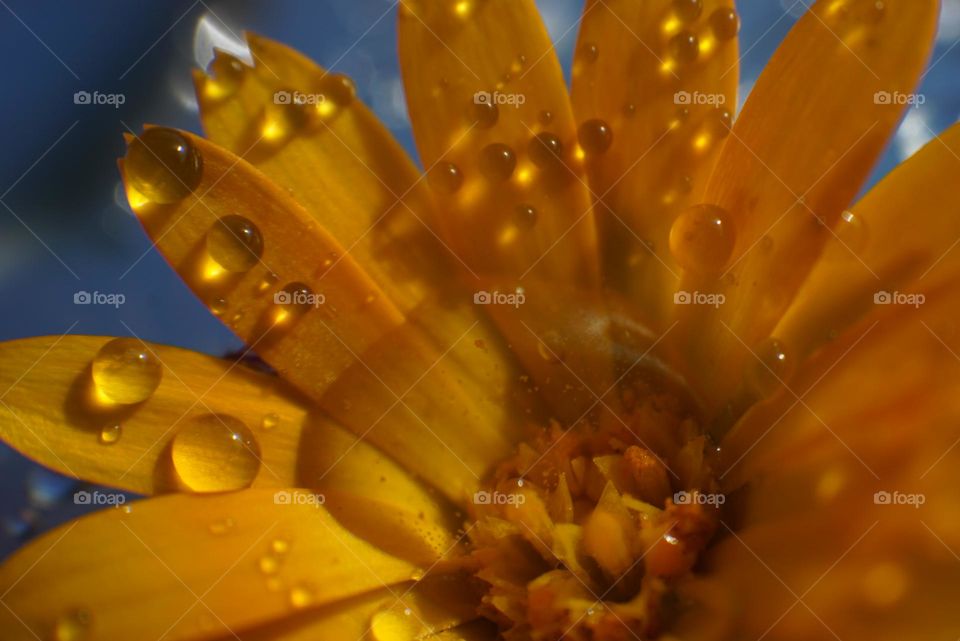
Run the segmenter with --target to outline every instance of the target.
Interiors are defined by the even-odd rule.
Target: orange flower
[[[399,13],[400,59],[423,175],[355,95],[352,83],[273,41],[249,35],[253,68],[222,52],[195,80],[207,138],[155,126],[132,137],[121,165],[129,201],[154,243],[193,291],[276,372],[131,338],[45,337],[1,343],[2,437],[23,453],[61,472],[156,498],[97,512],[36,539],[0,567],[0,627],[4,639],[421,639],[911,639],[958,634],[949,614],[960,584],[960,530],[953,519],[959,342],[951,286],[958,278],[958,195],[949,178],[960,160],[960,128],[938,137],[847,210],[910,99],[929,55],[939,7],[935,0],[822,0],[803,16],[770,62],[734,123],[738,20],[729,0],[587,0],[569,92],[532,0],[404,0]],[[121,494],[78,494],[82,503],[117,504]]]

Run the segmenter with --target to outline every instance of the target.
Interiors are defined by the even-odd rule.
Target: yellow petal
[[[601,202],[595,209],[601,237],[604,274],[607,283],[629,294],[655,327],[665,328],[680,271],[668,248],[668,232],[673,219],[685,206],[699,201],[735,112],[738,75],[736,20],[730,22],[731,0],[707,0],[701,3],[668,1],[590,0],[584,9],[573,66],[571,98],[578,123],[599,118],[612,129],[613,141],[606,153],[586,158],[591,189]],[[695,56],[692,60],[676,57],[684,53]],[[712,25],[719,21],[724,27],[719,31]]]
[[[591,206],[580,163],[576,157],[576,131],[560,66],[533,0],[455,1],[428,2],[404,0],[399,13],[399,41],[400,61],[412,126],[420,154],[444,214],[437,223],[444,240],[469,267],[469,276],[523,278],[528,275],[590,288],[597,283],[596,249]],[[529,151],[532,137],[547,132],[560,140],[568,162],[555,164],[548,148],[541,155],[542,168],[536,164],[537,153]],[[456,167],[462,182],[457,189],[450,189],[449,163]]]
[[[274,490],[250,490],[213,497],[174,495],[131,504],[128,510],[115,508],[96,513],[48,533],[14,555],[0,569],[0,584],[6,607],[0,611],[0,626],[10,639],[52,638],[58,626],[78,628],[92,639],[206,639],[277,620],[381,588],[408,583],[416,568],[392,557],[350,534],[322,507],[307,501],[315,496],[297,491],[286,495],[290,503],[276,502]]]
[[[838,224],[836,240],[830,242],[775,331],[802,356],[814,350],[848,325],[877,309],[875,297],[883,304],[895,304],[894,297],[921,294],[941,280],[955,274],[960,255],[954,244],[960,236],[960,220],[950,213],[960,208],[960,197],[951,179],[960,167],[960,126],[955,125],[929,143],[871,190]],[[899,304],[907,298],[898,298]]]
[[[192,193],[174,204],[146,203],[126,175],[128,195],[149,235],[185,281],[248,345],[278,370],[283,377],[319,403],[325,411],[458,501],[470,495],[487,469],[509,451],[508,405],[493,401],[499,389],[477,394],[459,384],[454,360],[446,360],[447,353],[461,341],[471,341],[476,324],[464,328],[452,344],[439,345],[410,323],[346,251],[284,191],[239,157],[200,138],[182,133],[203,159],[202,174]],[[226,272],[210,252],[208,232],[227,215],[243,217],[255,225],[263,239],[261,256],[247,271]]]
[[[0,435],[6,442],[29,457],[60,472],[89,481],[144,494],[185,489],[171,463],[170,446],[175,436],[198,418],[212,413],[238,419],[255,435],[260,467],[252,482],[253,486],[276,487],[296,486],[298,445],[308,410],[280,380],[238,364],[177,348],[135,341],[143,353],[163,368],[158,387],[145,401],[133,404],[112,403],[92,377],[92,364],[100,349],[113,338],[88,336],[35,337],[0,343],[0,357],[5,365],[0,374],[2,392]],[[208,468],[211,477],[223,477],[223,461]],[[274,427],[265,430],[264,422]]]
[[[683,321],[677,332],[691,375],[713,411],[742,379],[743,367],[754,359],[750,351],[770,334],[829,237],[832,228],[859,188],[904,109],[929,54],[940,4],[934,0],[903,3],[848,2],[821,0],[796,24],[759,78],[720,155],[703,199],[726,210],[737,240],[724,273],[684,274],[680,288],[688,292],[721,292],[727,300],[717,308],[691,305],[679,308]]]

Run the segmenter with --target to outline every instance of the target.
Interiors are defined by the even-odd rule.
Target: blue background
[[[0,57],[4,100],[0,102],[0,202],[0,262],[0,340],[48,334],[130,335],[124,323],[144,339],[221,355],[239,347],[239,341],[212,317],[154,251],[119,193],[115,159],[123,153],[122,133],[148,122],[200,131],[188,70],[209,60],[211,42],[223,47],[246,29],[286,42],[328,67],[355,78],[359,93],[414,156],[414,148],[406,116],[396,56],[395,9],[389,0],[162,1],[129,3],[107,1],[43,3],[32,0],[0,0]],[[27,538],[84,511],[71,500],[77,482],[41,469],[0,443],[0,558]],[[919,89],[928,99],[921,108],[911,110],[872,178],[872,183],[931,137],[957,120],[960,109],[960,7],[960,0],[945,0],[934,60],[940,59]],[[800,0],[741,0],[741,103],[763,66],[804,7]],[[578,19],[583,0],[540,0],[540,5],[565,69],[569,70],[577,29],[568,29]],[[128,302],[121,308],[73,305],[73,293],[79,290],[123,293]],[[119,108],[73,104],[74,92],[124,93],[127,101]]]

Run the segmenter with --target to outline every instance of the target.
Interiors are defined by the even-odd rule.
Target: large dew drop
[[[253,222],[246,218],[238,215],[231,215],[221,218],[212,225],[206,236],[206,248],[212,259],[225,270],[231,272],[245,272],[252,268],[261,258],[263,251],[263,240],[260,230]]]
[[[106,343],[94,357],[92,365],[92,374],[96,389],[100,396],[111,402],[121,404],[132,404],[141,402],[149,398],[157,388],[162,378],[162,367],[159,361],[141,341],[131,338],[117,338]]]
[[[733,250],[735,239],[733,224],[726,210],[717,206],[708,204],[699,204],[688,208],[674,222],[670,230],[669,243],[672,254],[682,268],[699,273],[713,273],[719,271],[729,259]]]
[[[124,165],[127,177],[132,187],[149,200],[156,203],[169,204],[179,202],[194,190],[200,183],[203,166],[202,157],[186,136],[173,129],[157,127],[147,130],[130,143]]]
[[[259,445],[250,429],[239,419],[225,414],[205,414],[188,421],[173,439],[172,456],[174,467],[181,481],[189,490],[202,493],[237,490],[248,487],[258,474],[261,463]]]

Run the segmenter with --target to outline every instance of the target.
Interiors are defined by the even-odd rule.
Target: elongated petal
[[[960,235],[960,219],[951,213],[960,208],[960,197],[951,179],[960,168],[960,126],[954,125],[897,168],[866,195],[838,224],[838,238],[830,242],[775,331],[802,356],[817,348],[849,324],[877,309],[876,305],[903,304],[911,294],[921,294],[939,281],[956,274],[960,255],[956,245]]]
[[[576,131],[561,70],[548,35],[532,0],[494,0],[490,2],[471,2],[403,0],[399,21],[400,62],[412,125],[422,161],[430,174],[444,214],[439,223],[444,239],[477,276],[497,278],[533,276],[591,287],[597,282],[596,249],[590,200],[577,159],[561,151],[566,163],[553,156],[554,147],[531,149],[531,138],[540,133],[552,134],[569,153],[576,147]],[[453,190],[448,163],[455,167],[463,182]]]
[[[628,293],[656,327],[664,327],[680,271],[668,248],[668,232],[673,219],[685,206],[699,201],[735,111],[738,74],[737,21],[730,0],[633,2],[629,0],[591,0],[585,4],[575,55],[571,96],[578,123],[599,119],[611,128],[613,140],[607,152],[586,158],[591,190],[602,203],[594,208],[601,234],[602,260],[606,282]],[[713,26],[718,20],[724,28],[719,31]]]
[[[204,159],[202,175],[191,196],[169,205],[146,203],[127,180],[129,194],[148,233],[191,288],[240,336],[286,378],[351,430],[375,444],[454,499],[465,500],[490,465],[502,458],[510,445],[506,423],[510,406],[493,401],[498,389],[474,394],[459,383],[455,361],[446,361],[446,354],[461,341],[481,340],[470,335],[476,325],[467,326],[452,343],[440,346],[410,322],[344,249],[282,190],[242,159],[198,137],[183,133]],[[243,272],[221,270],[211,251],[210,234],[225,216],[240,216],[254,225],[263,241],[258,261]]]
[[[191,421],[212,413],[237,418],[256,436],[259,470],[252,482],[254,486],[279,487],[297,485],[298,444],[309,409],[278,379],[235,363],[173,347],[134,341],[162,369],[158,388],[144,401],[133,404],[116,404],[99,388],[92,375],[92,364],[100,349],[112,340],[106,336],[35,337],[0,344],[2,403],[0,407],[0,435],[9,444],[35,460],[65,474],[147,495],[184,488],[170,462],[170,443],[179,432],[190,427]],[[224,472],[216,466],[208,466],[213,476]],[[264,422],[276,426],[264,430]]]
[[[726,270],[684,273],[682,290],[723,293],[726,302],[718,308],[690,305],[679,308],[683,324],[677,331],[693,377],[713,410],[742,378],[743,367],[753,359],[745,345],[755,350],[771,331],[796,292],[844,210],[858,190],[903,110],[930,51],[939,5],[935,0],[902,3],[836,2],[818,1],[791,31],[758,80],[725,145],[703,199],[725,210],[736,239]]]
[[[310,500],[314,495],[296,492],[285,494],[291,501],[276,503],[274,490],[252,490],[213,497],[175,495],[134,503],[128,509],[107,509],[46,534],[10,558],[0,570],[4,608],[0,613],[0,625],[9,639],[51,638],[57,629],[73,627],[93,639],[205,639],[259,625],[374,590],[408,582],[415,570],[410,564],[387,555],[343,529],[326,510]]]
[[[247,39],[257,65],[251,69],[220,51],[211,77],[196,71],[195,80],[204,128],[210,140],[248,159],[278,185],[288,190],[360,265],[409,320],[419,325],[445,349],[481,317],[466,297],[457,259],[430,227],[436,223],[436,208],[426,181],[396,140],[353,92],[351,80],[325,71],[302,55],[280,43],[248,33]],[[482,355],[470,342],[457,342],[449,358],[461,364],[460,378],[488,390],[502,389],[506,395],[519,377],[494,328],[480,322],[471,333],[488,347]],[[277,92],[318,100],[326,110],[301,128],[277,140],[257,139],[275,116]]]

